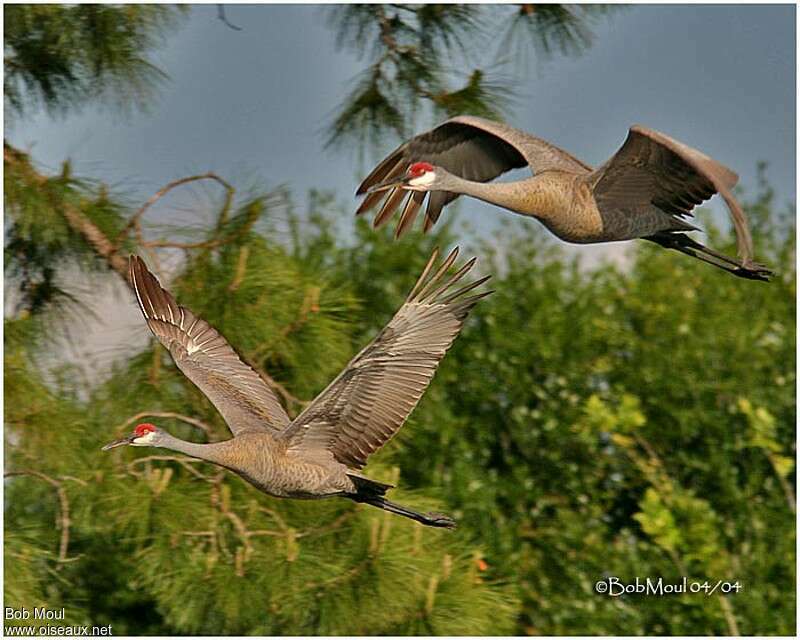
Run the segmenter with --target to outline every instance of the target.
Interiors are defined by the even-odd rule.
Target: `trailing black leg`
[[[681,233],[660,232],[646,238],[642,238],[656,243],[663,247],[676,250],[726,271],[738,277],[755,280],[768,281],[773,272],[769,268],[756,263],[742,264],[731,258],[709,248]]]
[[[368,504],[390,512],[399,515],[409,518],[428,526],[448,528],[452,529],[456,527],[456,522],[450,517],[444,514],[432,512],[424,513],[417,512],[411,509],[386,500],[383,496],[372,494],[354,494],[346,496],[355,501]]]

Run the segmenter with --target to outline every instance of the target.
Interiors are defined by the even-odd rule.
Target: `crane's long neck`
[[[225,442],[218,443],[202,444],[184,441],[169,434],[164,433],[162,440],[157,446],[163,448],[182,453],[188,456],[217,464],[224,465],[225,459]]]
[[[537,176],[514,182],[494,182],[486,183],[467,180],[451,174],[448,177],[448,186],[443,190],[449,190],[476,198],[526,216],[531,216],[544,220],[548,220],[563,213],[567,203],[561,189],[555,188],[552,182]]]

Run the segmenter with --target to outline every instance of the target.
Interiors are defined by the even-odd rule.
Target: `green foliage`
[[[6,597],[35,601],[51,573],[60,576],[47,599],[65,606],[74,625],[88,617],[94,624],[113,624],[117,633],[338,634],[426,634],[511,633],[518,604],[513,587],[482,575],[478,546],[463,534],[431,530],[380,511],[340,500],[306,502],[272,499],[222,469],[159,452],[99,451],[100,445],[130,428],[130,418],[143,412],[168,412],[159,423],[183,439],[228,438],[227,428],[207,399],[179,372],[161,346],[151,343],[144,351],[118,363],[109,378],[90,388],[79,377],[57,376],[35,365],[44,344],[36,338],[45,325],[42,315],[26,313],[6,323],[6,448],[11,469],[46,475],[10,477],[7,487],[6,530],[31,532],[26,556],[13,545],[6,545],[6,560],[17,568],[8,575]],[[220,328],[245,359],[291,390],[282,395],[290,412],[295,412],[333,377],[361,345],[362,336],[356,334],[364,300],[355,294],[351,283],[330,266],[357,254],[332,251],[319,260],[307,260],[327,238],[323,231],[295,255],[252,227],[275,200],[267,195],[223,205],[213,229],[193,244],[170,286],[181,301]],[[397,491],[397,499],[424,509],[441,509],[433,491]],[[371,476],[404,486],[397,469],[379,462],[370,469]],[[202,420],[208,434],[188,425],[180,416]],[[62,549],[66,521],[67,551],[41,556],[48,549]],[[55,498],[58,489],[70,496],[66,507]],[[395,309],[373,319],[382,326]],[[39,561],[18,561],[36,551]]]
[[[4,90],[6,103],[17,116],[42,105],[51,113],[61,113],[96,99],[109,99],[119,106],[132,104],[143,106],[151,99],[157,84],[167,76],[144,57],[144,52],[156,46],[165,30],[172,26],[183,9],[162,5],[100,5],[12,4],[4,6],[5,41],[5,79]]]
[[[768,285],[741,281],[666,251],[642,245],[625,271],[609,265],[586,271],[566,260],[529,225],[509,222],[512,232],[473,252],[481,256],[477,273],[493,272],[495,293],[473,314],[408,425],[369,466],[372,477],[400,484],[398,500],[451,511],[460,521],[458,533],[438,532],[345,501],[299,502],[272,499],[210,466],[131,450],[100,455],[97,447],[118,434],[130,417],[145,410],[197,417],[209,426],[211,440],[226,437],[224,424],[206,399],[180,374],[159,346],[119,363],[110,378],[91,390],[63,375],[46,385],[32,363],[40,345],[37,315],[6,321],[6,448],[10,468],[38,470],[61,483],[71,499],[70,563],[58,563],[58,504],[52,487],[27,476],[8,483],[6,527],[33,533],[24,540],[41,555],[10,574],[5,584],[33,598],[56,566],[66,587],[57,594],[69,609],[91,601],[91,620],[117,623],[129,633],[433,633],[789,633],[793,619],[794,547],[794,282],[790,231],[759,238],[758,256],[776,266],[779,276]],[[452,230],[445,224],[433,236],[392,241],[390,231],[376,233],[365,223],[356,224],[354,242],[344,245],[330,229],[331,203],[319,195],[288,248],[244,223],[255,200],[234,201],[230,216],[188,251],[171,286],[180,299],[218,326],[247,359],[286,387],[288,409],[298,411],[388,319],[407,293],[434,245],[452,245]],[[604,575],[739,581],[745,588],[738,594],[621,600],[597,595],[592,585]],[[99,598],[92,567],[99,557],[109,559],[115,598]],[[179,419],[161,419],[161,425],[184,439],[208,437]]]
[[[517,60],[526,60],[530,58],[529,48],[533,48],[536,58],[549,59],[557,53],[564,56],[579,56],[592,46],[593,39],[590,27],[601,18],[619,10],[621,5],[604,5],[520,4],[514,16],[509,19],[505,36],[501,41]]]
[[[36,314],[48,311],[86,311],[77,303],[75,287],[71,292],[64,288],[58,277],[66,267],[79,267],[85,274],[96,269],[100,263],[95,249],[68,221],[68,215],[79,215],[94,226],[106,238],[117,239],[124,226],[125,204],[110,194],[105,186],[73,176],[69,162],[65,162],[59,175],[47,177],[40,175],[27,155],[6,145],[4,168],[4,185],[6,233],[5,273],[18,293],[17,309]],[[131,248],[132,244],[122,241],[120,247]]]
[[[338,46],[352,50],[370,61],[354,89],[342,104],[329,130],[327,144],[340,147],[354,141],[360,149],[378,146],[388,134],[396,138],[407,137],[416,115],[422,107],[428,107],[437,119],[463,114],[470,114],[501,120],[511,105],[514,85],[500,72],[510,57],[528,56],[529,51],[519,51],[530,44],[539,59],[549,59],[557,48],[562,55],[580,55],[591,45],[591,23],[612,11],[604,5],[525,5],[349,4],[335,7],[330,12],[330,23],[336,32]],[[496,61],[487,63],[485,53],[497,48]],[[497,33],[506,34],[498,40]]]
[[[66,333],[59,301],[77,299],[80,280],[122,276],[113,259],[134,249],[159,270],[159,258],[173,258],[164,279],[184,303],[219,328],[244,358],[271,380],[291,414],[296,413],[395,312],[435,246],[453,245],[452,228],[441,223],[432,235],[392,241],[390,229],[375,233],[362,219],[347,243],[332,230],[341,212],[325,194],[313,194],[308,213],[292,217],[289,243],[269,229],[270,213],[287,204],[283,194],[255,192],[241,198],[231,186],[212,223],[189,229],[139,227],[131,206],[99,185],[74,177],[66,163],[60,176],[43,176],[24,154],[5,147],[6,291],[20,301],[4,320],[5,479],[5,605],[65,607],[68,624],[114,624],[114,634],[423,635],[792,634],[795,617],[795,273],[794,210],[778,211],[762,166],[755,199],[743,203],[753,224],[756,254],[779,274],[770,284],[746,282],[658,247],[638,246],[626,268],[603,264],[589,271],[565,258],[534,223],[510,220],[492,241],[474,241],[479,273],[493,273],[495,293],[476,308],[407,426],[369,463],[369,476],[400,486],[392,494],[417,508],[446,510],[460,520],[457,532],[435,530],[346,500],[296,501],[273,499],[213,465],[157,451],[122,448],[103,454],[98,448],[147,415],[180,438],[204,441],[229,437],[221,417],[154,342],[125,355],[91,385],[71,367],[53,362],[52,344]],[[101,81],[120,79],[171,10],[155,7],[8,7],[6,97],[16,109],[43,101],[59,108],[90,98]],[[467,50],[487,8],[470,5],[350,5],[335,10],[344,39],[373,44],[377,93],[340,120],[376,136],[375,117],[399,135],[421,96],[445,111],[496,102],[475,70],[465,95],[449,91],[441,71],[445,52]],[[541,37],[545,51],[579,52],[588,43],[582,21],[603,11],[526,5],[513,9],[516,22]],[[637,577],[736,581],[743,589],[732,594],[613,598],[595,593],[594,583],[610,574],[630,583]],[[733,235],[706,225],[714,247],[734,251]],[[104,42],[80,44],[79,22]],[[110,41],[117,18],[132,22]]]
[[[657,545],[670,553],[674,553],[679,545],[681,534],[672,513],[662,500],[657,491],[649,487],[640,503],[641,511],[633,516],[641,525],[643,530],[654,540]]]

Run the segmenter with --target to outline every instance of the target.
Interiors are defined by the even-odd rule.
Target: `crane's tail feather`
[[[755,280],[768,281],[773,271],[767,267],[753,262],[741,263],[734,259],[718,252],[703,245],[682,233],[661,232],[650,236],[642,238],[656,243],[663,247],[676,250],[726,271],[738,277]]]

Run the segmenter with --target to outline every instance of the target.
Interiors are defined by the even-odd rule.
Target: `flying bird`
[[[130,280],[149,328],[170,353],[178,368],[209,398],[225,420],[234,437],[207,445],[183,441],[150,423],[138,424],[131,435],[103,446],[103,451],[124,445],[166,448],[228,468],[268,495],[287,498],[321,498],[340,496],[404,516],[428,526],[454,528],[454,519],[440,513],[421,513],[386,500],[385,493],[393,486],[375,481],[360,474],[369,457],[398,432],[424,393],[437,368],[474,305],[492,291],[466,295],[487,280],[489,276],[455,288],[476,261],[472,259],[448,276],[458,254],[457,248],[435,269],[439,250],[434,251],[416,285],[390,322],[293,421],[289,418],[272,390],[253,369],[243,362],[221,334],[201,318],[175,301],[137,255],[130,258]]]
[[[383,202],[374,220],[375,228],[384,225],[403,204],[395,236],[400,237],[410,229],[429,192],[423,228],[426,233],[435,223],[444,207],[463,194],[494,204],[515,213],[536,218],[560,239],[574,243],[597,243],[641,238],[687,254],[743,278],[767,280],[772,271],[753,261],[752,241],[746,217],[731,191],[739,178],[735,173],[704,154],[664,134],[638,125],[632,126],[623,145],[605,164],[595,169],[547,141],[504,124],[472,116],[458,116],[405,142],[388,156],[365,178],[355,193],[366,196],[355,214],[360,216]],[[699,244],[684,232],[699,230],[687,221],[694,207],[718,192],[727,204],[737,237],[739,261]],[[517,181],[489,183],[505,172],[526,166],[534,175]]]

